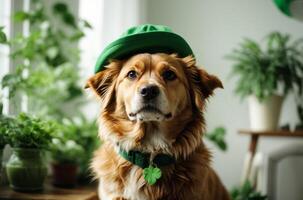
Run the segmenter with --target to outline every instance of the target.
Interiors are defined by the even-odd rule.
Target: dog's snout
[[[140,94],[144,100],[151,100],[155,98],[159,95],[160,92],[158,86],[154,85],[147,85],[140,88]]]

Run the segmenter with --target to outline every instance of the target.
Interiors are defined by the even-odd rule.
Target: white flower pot
[[[251,130],[256,131],[262,131],[277,130],[280,116],[280,113],[283,101],[283,96],[273,95],[269,97],[261,102],[258,100],[256,96],[252,95],[248,97],[249,105],[250,125]]]

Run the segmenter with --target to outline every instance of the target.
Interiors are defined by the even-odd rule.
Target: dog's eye
[[[137,78],[137,72],[133,70],[132,70],[128,72],[127,76],[129,79],[133,79]]]
[[[176,75],[173,71],[169,70],[167,70],[162,73],[162,77],[166,80],[167,80],[171,81],[176,79]]]

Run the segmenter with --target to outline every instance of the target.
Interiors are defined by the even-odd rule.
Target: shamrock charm
[[[149,185],[152,185],[156,183],[158,179],[160,179],[162,175],[162,173],[160,169],[156,167],[154,167],[150,165],[148,168],[144,168],[143,172],[144,178]]]

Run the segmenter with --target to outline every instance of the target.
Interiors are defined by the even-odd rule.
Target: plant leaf
[[[5,33],[3,31],[4,27],[0,27],[0,43],[6,43],[7,42],[7,38]]]

